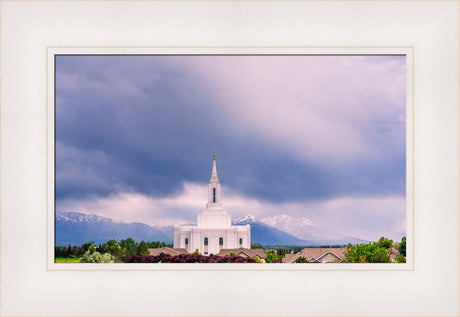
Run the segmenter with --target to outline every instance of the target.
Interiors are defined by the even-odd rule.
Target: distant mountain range
[[[173,230],[172,226],[166,227],[155,227],[142,223],[137,222],[127,223],[91,214],[86,214],[74,212],[59,212],[56,214],[55,231],[56,246],[69,245],[79,245],[86,242],[102,243],[112,239],[119,241],[130,237],[138,241],[162,241],[169,243],[173,243]]]
[[[102,243],[112,239],[119,241],[130,237],[138,241],[163,241],[167,243],[173,243],[173,226],[168,226],[164,227],[158,226],[152,226],[142,223],[136,222],[128,223],[107,218],[92,214],[86,214],[75,212],[58,212],[56,215],[56,231],[55,237],[57,246],[69,245],[79,245],[85,242],[89,242]],[[333,239],[324,239],[307,218],[302,218],[296,219],[286,215],[267,218],[258,221],[255,217],[249,216],[238,218],[233,221],[233,225],[244,225],[249,224],[251,227],[251,242],[266,245],[286,245],[313,246],[334,244],[363,243],[367,241],[351,237],[342,237],[335,235]]]
[[[262,222],[258,221],[252,216],[247,216],[235,219],[232,223],[234,225],[244,225],[249,224],[251,227],[251,243],[260,243],[263,245],[297,245],[301,246],[306,245],[315,245],[315,241],[308,241],[300,239],[294,236],[276,228],[268,225]]]
[[[368,241],[354,237],[347,236],[342,234],[330,231],[328,228],[321,228],[314,226],[311,220],[303,217],[295,218],[285,214],[280,216],[269,217],[262,219],[261,222],[269,226],[274,227],[282,231],[287,232],[300,239],[313,242],[313,245],[344,245],[349,243],[354,244],[367,243]]]

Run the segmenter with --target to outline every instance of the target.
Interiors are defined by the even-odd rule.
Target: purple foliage
[[[137,254],[132,256],[128,258],[127,262],[130,263],[195,263],[258,263],[252,258],[245,258],[238,256],[224,256],[212,255],[206,256],[198,254],[181,254],[174,256],[169,255],[164,253],[160,253],[159,255],[153,256],[152,255],[146,256],[141,254]]]

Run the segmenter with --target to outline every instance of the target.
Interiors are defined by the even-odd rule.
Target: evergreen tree
[[[109,247],[109,253],[113,255],[115,258],[119,258],[121,255],[121,248],[119,244],[117,243],[116,243]]]
[[[399,250],[401,254],[405,257],[406,255],[406,237],[403,237],[399,246]]]
[[[148,249],[148,245],[145,241],[141,241],[138,246],[137,250],[137,254],[148,255],[150,255],[150,253]]]

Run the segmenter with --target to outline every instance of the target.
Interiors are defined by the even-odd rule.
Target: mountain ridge
[[[303,217],[295,218],[285,214],[260,219],[261,222],[285,232],[288,232],[292,235],[300,239],[314,241],[318,244],[323,245],[338,245],[352,243],[350,244],[368,243],[369,241],[355,237],[349,236],[328,230],[328,228],[320,228],[314,225],[314,224],[309,218]]]
[[[130,237],[138,241],[163,241],[167,243],[173,243],[173,226],[153,226],[138,222],[126,222],[105,217],[94,214],[88,214],[76,212],[57,212],[55,222],[55,241],[57,246],[68,245],[79,245],[85,242],[103,243],[111,239],[120,240]],[[253,216],[249,215],[237,218],[232,221],[232,225],[244,225],[249,224],[251,227],[251,242],[266,245],[285,245],[308,246],[314,246],[334,244],[348,244],[349,242],[337,240],[328,240],[314,239],[303,239],[274,226],[264,223],[264,218],[260,221]],[[365,242],[364,240],[353,238],[354,239]]]

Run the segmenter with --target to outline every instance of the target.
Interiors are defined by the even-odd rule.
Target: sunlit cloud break
[[[357,198],[345,197],[311,203],[271,203],[240,196],[236,193],[226,192],[223,200],[225,208],[231,213],[234,218],[247,215],[251,215],[270,225],[270,218],[284,214],[307,221],[309,226],[320,228],[324,228],[326,232],[339,232],[346,235],[359,237],[363,239],[374,240],[383,235],[399,240],[405,231],[405,215],[399,211],[405,209],[405,199],[398,197],[374,197]],[[170,197],[157,198],[136,193],[122,193],[104,198],[72,199],[67,199],[61,202],[58,211],[73,211],[97,215],[127,222],[140,222],[155,226],[169,226],[177,224],[187,224],[196,223],[196,216],[205,205],[207,194],[207,186],[193,183],[183,183],[183,190],[180,194]]]

